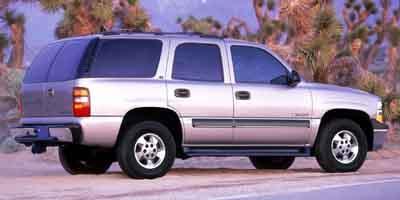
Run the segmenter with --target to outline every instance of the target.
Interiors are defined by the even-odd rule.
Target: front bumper
[[[382,148],[389,128],[388,125],[381,123],[375,120],[372,120],[371,123],[372,123],[373,131],[373,142],[372,149],[373,151],[378,150]]]
[[[46,125],[42,124],[38,125],[34,124],[25,124],[18,127],[11,127],[12,131],[20,133],[15,138],[16,142],[23,144],[27,146],[32,146],[32,153],[42,153],[46,151],[46,146],[57,146],[62,144],[73,143],[80,143],[81,139],[81,126],[74,124],[52,124]]]

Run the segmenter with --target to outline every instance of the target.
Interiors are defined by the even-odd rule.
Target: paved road
[[[138,180],[128,179],[115,164],[108,173],[103,175],[84,175],[72,176],[65,173],[56,160],[54,153],[33,157],[28,151],[15,154],[0,154],[0,199],[28,199],[32,200],[41,199],[124,199],[128,200],[137,199],[143,200],[166,199],[209,199],[213,200],[238,199],[248,199],[252,200],[267,199],[290,200],[337,199],[354,199],[373,200],[377,199],[400,200],[400,157],[385,157],[366,161],[364,166],[359,172],[340,174],[328,174],[321,171],[314,159],[297,159],[292,168],[284,171],[256,170],[251,166],[247,158],[200,158],[185,160],[177,160],[172,171],[164,177],[153,180]]]
[[[349,199],[356,200],[360,199],[365,200],[376,200],[380,199],[389,200],[400,200],[400,179],[387,179],[383,180],[374,181],[345,184],[330,185],[310,188],[306,187],[305,188],[292,191],[288,191],[280,193],[257,193],[238,195],[219,197],[214,200],[322,200],[332,200]]]

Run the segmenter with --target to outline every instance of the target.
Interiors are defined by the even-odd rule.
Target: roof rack
[[[141,34],[160,35],[160,36],[167,35],[179,35],[192,36],[196,36],[204,38],[209,38],[222,39],[226,38],[224,36],[220,36],[205,34],[198,32],[146,32],[138,30],[132,29],[122,29],[115,31],[116,30],[110,31],[102,32],[99,34],[106,35],[112,35],[129,34]]]

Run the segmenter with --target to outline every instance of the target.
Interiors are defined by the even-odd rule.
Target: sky
[[[167,32],[179,31],[180,29],[176,22],[178,17],[186,18],[191,15],[198,17],[212,16],[223,23],[226,24],[231,17],[237,17],[243,19],[247,22],[251,29],[256,30],[257,23],[252,6],[252,0],[142,0],[141,2],[142,6],[146,9],[151,18],[152,24],[156,27],[158,27]],[[57,23],[62,18],[62,13],[49,14],[42,11],[40,5],[37,3],[15,3],[12,7],[25,14],[27,19],[26,26],[27,31],[26,38],[26,63],[29,64],[39,50],[46,44],[54,40],[54,30]],[[344,0],[336,0],[335,5],[338,12],[342,9]]]

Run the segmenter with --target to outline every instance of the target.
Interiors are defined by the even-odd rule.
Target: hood
[[[313,101],[313,108],[314,116],[320,117],[327,111],[334,109],[345,109],[358,110],[362,111],[373,117],[375,113],[376,115],[378,103],[382,100],[379,97],[369,93],[361,90],[333,85],[314,83],[302,83],[297,86],[302,87],[307,89],[311,92]]]
[[[361,90],[348,87],[344,87],[335,85],[328,84],[314,83],[303,82],[298,86],[303,87],[309,89],[312,91],[316,91],[320,90],[329,92],[342,93],[350,93],[354,94],[365,95],[373,97],[377,97],[377,96]]]

